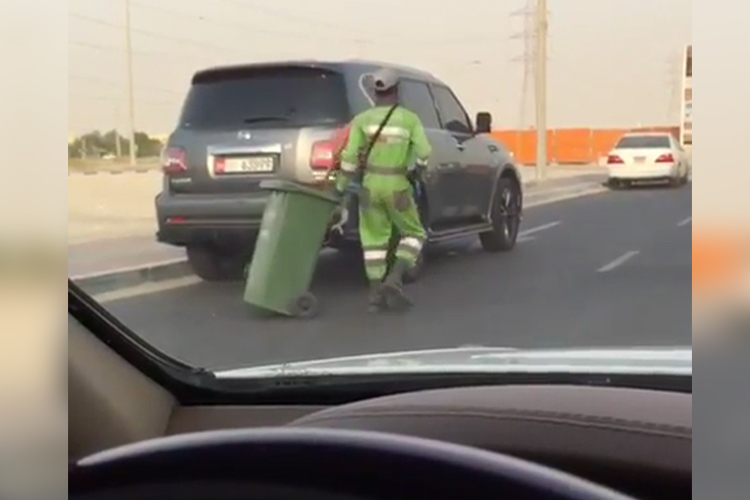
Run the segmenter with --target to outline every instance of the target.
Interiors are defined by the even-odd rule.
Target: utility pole
[[[133,78],[132,36],[131,27],[131,15],[130,0],[124,0],[125,4],[126,62],[126,71],[128,100],[129,138],[130,143],[129,152],[131,166],[136,166],[135,123],[134,83]]]
[[[537,179],[544,179],[546,175],[548,154],[547,106],[547,51],[548,23],[547,0],[537,0],[537,7],[536,11],[537,25],[536,75],[535,79],[536,97],[536,118],[537,140]]]
[[[120,133],[120,110],[118,106],[115,109],[115,128],[114,126],[115,134],[116,156],[118,159],[122,158],[122,147]]]
[[[522,63],[523,67],[519,112],[518,129],[523,130],[527,128],[527,124],[530,89],[534,71],[534,43],[536,28],[535,23],[534,0],[526,0],[526,5],[521,9],[512,13],[511,16],[516,16],[523,17],[523,30],[512,35],[510,39],[521,39],[523,42],[523,52],[521,56],[516,57],[511,61]]]

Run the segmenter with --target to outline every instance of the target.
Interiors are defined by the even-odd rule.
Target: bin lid
[[[328,192],[291,181],[275,179],[276,180],[270,180],[262,181],[259,186],[262,190],[289,192],[297,193],[315,197],[334,203],[338,203],[338,199],[332,194]]]

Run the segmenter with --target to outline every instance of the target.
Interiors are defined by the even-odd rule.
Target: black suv
[[[305,61],[212,68],[196,73],[176,128],[168,140],[163,159],[163,190],[155,200],[158,223],[157,241],[186,248],[188,259],[197,275],[206,280],[240,279],[253,250],[268,195],[258,187],[262,180],[280,178],[312,183],[322,177],[334,161],[333,136],[345,128],[355,115],[373,105],[372,74],[385,66],[399,72],[401,104],[420,116],[434,149],[419,201],[430,243],[478,234],[486,251],[506,251],[514,248],[521,216],[523,183],[507,149],[487,135],[492,126],[489,113],[478,113],[475,126],[450,88],[428,73],[409,68],[364,61],[326,62]],[[351,217],[342,236],[329,238],[326,245],[342,249],[357,249],[357,217]]]

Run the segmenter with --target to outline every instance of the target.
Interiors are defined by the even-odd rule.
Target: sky
[[[496,128],[527,128],[533,125],[533,81],[529,81],[527,105],[523,113],[524,40],[525,0],[377,0],[137,0],[130,0],[137,129],[156,135],[167,134],[173,129],[193,72],[218,64],[305,58],[325,60],[361,58],[405,64],[429,71],[451,86],[472,115],[479,111],[491,111]],[[679,124],[680,59],[684,46],[692,42],[692,2],[685,0],[548,0],[550,25],[548,71],[548,118],[550,127],[626,127]],[[69,133],[80,134],[95,129],[127,129],[125,0],[68,0],[69,56]]]

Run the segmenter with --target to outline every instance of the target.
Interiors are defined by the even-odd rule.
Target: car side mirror
[[[492,129],[492,115],[487,112],[481,112],[477,114],[476,121],[476,134],[486,134],[491,133]]]

